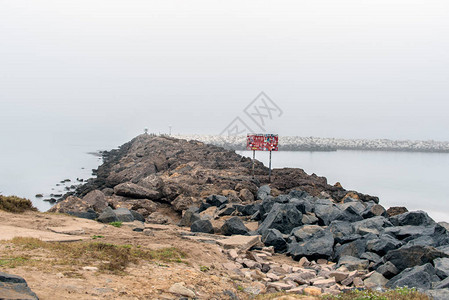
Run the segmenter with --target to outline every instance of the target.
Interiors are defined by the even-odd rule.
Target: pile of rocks
[[[328,294],[338,294],[345,290],[364,287],[373,288],[382,287],[387,281],[374,271],[370,272],[363,268],[350,271],[346,266],[340,266],[335,263],[322,259],[315,261],[309,261],[306,257],[302,257],[298,262],[286,263],[280,264],[273,261],[274,247],[264,247],[259,250],[239,252],[234,249],[225,251],[234,262],[222,264],[226,269],[241,277],[251,281],[250,285],[245,292],[252,294],[256,294],[269,292],[287,291],[293,293],[304,294],[316,296],[323,293]]]
[[[407,212],[400,209],[389,210],[400,214],[388,215],[386,210],[374,201],[362,201],[348,197],[339,203],[329,199],[314,197],[303,191],[295,191],[275,197],[270,196],[270,186],[261,186],[256,195],[258,201],[246,205],[229,203],[226,197],[217,195],[209,196],[198,208],[192,207],[184,213],[181,225],[190,225],[193,231],[230,235],[234,234],[261,235],[264,246],[271,247],[278,253],[284,253],[296,260],[317,260],[325,265],[327,271],[343,271],[345,277],[351,271],[351,278],[361,278],[350,282],[334,281],[344,286],[361,287],[364,279],[369,287],[390,288],[405,286],[414,287],[426,290],[434,290],[433,293],[445,293],[449,287],[449,234],[444,224],[438,224],[423,211]],[[257,229],[252,230],[244,224],[249,221],[259,221]],[[263,270],[263,266],[257,259],[255,263],[250,263],[247,267]],[[214,228],[214,220],[226,218],[221,227]],[[317,276],[324,280],[329,280],[331,275],[322,275],[315,269]],[[298,287],[290,283],[286,290]],[[245,266],[244,260],[240,260],[241,266]],[[339,285],[335,290],[342,290]]]

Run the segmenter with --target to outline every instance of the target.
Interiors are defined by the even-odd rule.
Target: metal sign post
[[[271,182],[271,156],[272,152],[270,149],[269,154],[269,182]]]
[[[252,177],[254,180],[255,175],[254,171],[255,165],[255,150],[253,150],[253,154],[252,167]]]

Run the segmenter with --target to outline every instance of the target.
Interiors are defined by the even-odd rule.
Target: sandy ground
[[[179,299],[179,295],[168,292],[171,285],[178,282],[182,282],[197,294],[199,299],[229,299],[223,295],[223,290],[231,290],[242,299],[249,297],[239,290],[252,285],[252,282],[236,276],[225,269],[222,264],[230,261],[219,245],[203,243],[182,238],[180,234],[185,229],[174,226],[153,226],[152,232],[155,236],[147,236],[140,232],[134,232],[128,225],[120,228],[102,224],[92,221],[59,214],[29,212],[22,214],[13,214],[0,211],[0,259],[12,254],[17,255],[26,250],[16,248],[12,249],[7,241],[15,236],[30,236],[52,241],[77,240],[81,239],[85,242],[93,241],[92,236],[97,235],[102,235],[101,242],[117,244],[127,244],[138,245],[146,249],[155,249],[173,246],[185,252],[187,256],[182,263],[163,263],[155,261],[142,261],[137,265],[128,266],[124,275],[117,275],[96,271],[83,270],[83,266],[77,267],[76,272],[64,272],[64,267],[52,266],[45,268],[27,265],[12,268],[0,265],[1,271],[21,276],[26,279],[31,289],[42,299]],[[52,259],[52,253],[44,250],[38,252],[39,260]],[[210,269],[206,272],[200,271],[202,265]],[[289,258],[280,255],[278,260],[288,260]]]

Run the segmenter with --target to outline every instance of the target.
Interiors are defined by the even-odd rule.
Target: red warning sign
[[[247,150],[260,151],[278,151],[278,135],[276,134],[248,134],[247,137]]]

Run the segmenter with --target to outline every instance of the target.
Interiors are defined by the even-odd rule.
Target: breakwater
[[[326,151],[349,150],[384,151],[422,152],[430,152],[449,153],[449,142],[429,140],[425,141],[417,140],[400,140],[378,139],[353,139],[331,138],[310,137],[288,136],[279,136],[279,150],[288,151]],[[235,150],[246,150],[246,136],[231,136],[209,135],[178,135],[174,137],[189,140],[197,140],[209,144]]]

